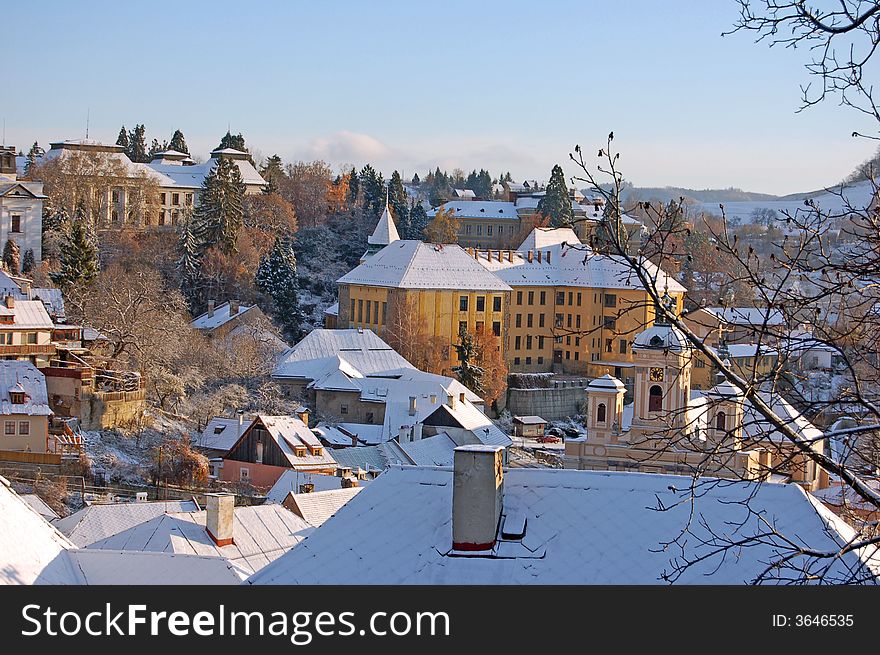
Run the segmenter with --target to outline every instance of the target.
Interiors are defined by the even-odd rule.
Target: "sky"
[[[322,159],[334,166],[372,164],[387,175],[396,168],[407,178],[435,167],[510,171],[514,179],[547,179],[553,164],[561,163],[568,177],[577,172],[568,155],[580,143],[590,161],[613,129],[623,175],[638,186],[729,187],[778,194],[815,190],[838,182],[876,149],[873,141],[851,138],[852,131],[877,131],[870,121],[833,101],[797,114],[808,52],[757,45],[747,33],[720,37],[738,18],[734,0],[519,1],[441,2],[378,0],[368,2],[151,0],[147,2],[33,1],[4,6],[4,22],[17,43],[0,100],[6,142],[26,151],[31,144],[85,137],[87,118],[90,138],[114,143],[121,125],[146,124],[147,139],[167,140],[176,128],[183,130],[192,153],[205,159],[228,128],[241,133],[257,157],[278,154],[286,161]]]

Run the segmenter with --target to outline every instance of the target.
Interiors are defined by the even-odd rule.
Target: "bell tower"
[[[586,424],[589,442],[617,443],[622,431],[622,424],[625,390],[625,386],[619,379],[606,374],[590,382],[587,388],[587,419]]]

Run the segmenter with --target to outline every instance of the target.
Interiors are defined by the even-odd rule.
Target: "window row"
[[[21,421],[17,422],[13,420],[4,421],[4,434],[7,436],[14,436],[17,434],[21,436],[30,435],[30,423],[27,421]],[[16,434],[16,427],[18,427],[18,431]]]
[[[475,308],[477,312],[482,312],[486,311],[486,296],[476,296],[476,306]],[[501,296],[492,296],[492,312],[500,312],[502,307],[502,301]],[[469,296],[463,295],[459,297],[459,311],[468,311],[469,305]]]

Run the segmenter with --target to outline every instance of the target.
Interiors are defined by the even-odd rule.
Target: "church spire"
[[[376,246],[384,246],[401,239],[395,225],[390,211],[388,194],[386,189],[386,205],[374,231],[368,238],[368,244]]]

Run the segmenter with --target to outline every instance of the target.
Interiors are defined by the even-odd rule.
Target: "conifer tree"
[[[461,383],[476,394],[482,394],[484,390],[482,382],[485,370],[476,363],[479,354],[475,339],[463,327],[459,334],[459,343],[455,345],[460,364],[452,368]]]
[[[260,174],[267,183],[263,190],[264,193],[268,195],[274,193],[278,193],[279,188],[278,184],[278,180],[285,175],[282,166],[282,159],[277,154],[268,158],[265,165],[260,170]]]
[[[298,302],[298,289],[297,266],[292,239],[286,235],[279,235],[275,240],[272,250],[261,259],[255,278],[255,284],[260,291],[273,300],[273,314],[281,326],[284,336],[292,343],[300,338],[303,319]]]
[[[202,249],[194,230],[194,222],[191,215],[183,223],[178,242],[178,248],[180,255],[178,262],[178,267],[181,272],[181,290],[192,306],[196,305],[200,283],[200,256]]]
[[[226,253],[236,252],[236,240],[243,221],[244,213],[243,201],[245,193],[245,187],[239,170],[234,161],[221,157],[205,178],[200,194],[200,203],[194,214],[194,230],[202,251],[217,245]]]
[[[35,257],[33,249],[26,249],[22,262],[21,272],[26,274],[31,273],[35,270],[36,266]]]
[[[384,210],[385,202],[385,187],[382,175],[376,172],[371,165],[366,164],[363,168],[360,174],[360,182],[363,192],[363,208],[366,213],[373,216],[378,216]]]
[[[174,132],[168,145],[168,149],[189,155],[190,154],[183,134],[181,130],[177,129]]]
[[[420,202],[414,201],[410,207],[409,216],[409,234],[404,238],[418,240],[425,240],[425,232],[428,226],[428,218],[427,213],[423,206]]]
[[[414,173],[412,180],[412,184],[417,187],[421,182],[418,173]]]
[[[410,239],[410,222],[409,209],[406,192],[403,186],[400,174],[395,170],[392,175],[388,185],[388,201],[393,216],[396,220],[398,231],[402,239]]]
[[[68,228],[61,251],[61,270],[51,275],[52,280],[64,290],[81,283],[88,283],[95,279],[99,272],[99,266],[98,249],[86,223],[83,207],[78,207],[74,216],[70,219]]]
[[[148,160],[152,159],[154,155],[165,150],[168,143],[160,144],[158,140],[154,138],[151,143],[151,145],[148,154]]]
[[[12,276],[16,276],[20,274],[21,261],[20,248],[18,244],[13,239],[8,239],[4,246],[2,257],[4,267]]]
[[[538,213],[549,219],[549,227],[559,227],[570,226],[573,221],[572,203],[562,168],[558,164],[553,167],[550,180],[544,196],[540,200],[537,207]]]
[[[130,153],[130,147],[129,134],[124,125],[123,125],[120,130],[116,143],[116,145],[122,146],[125,150],[126,155]]]
[[[353,167],[349,174],[348,183],[348,199],[349,205],[353,207],[357,205],[360,188],[358,174],[355,168]]]
[[[128,137],[129,143],[127,154],[132,162],[141,163],[145,163],[149,161],[146,146],[145,126],[137,123],[135,129],[130,132]]]
[[[26,157],[26,161],[24,169],[24,175],[27,179],[31,177],[38,162],[38,158],[42,157],[45,154],[43,149],[39,145],[36,140],[29,150]]]
[[[240,133],[234,136],[229,130],[223,137],[217,149],[232,149],[247,153],[249,152],[246,146],[244,136]],[[251,164],[255,166],[255,163],[252,157],[248,153],[248,159]]]

